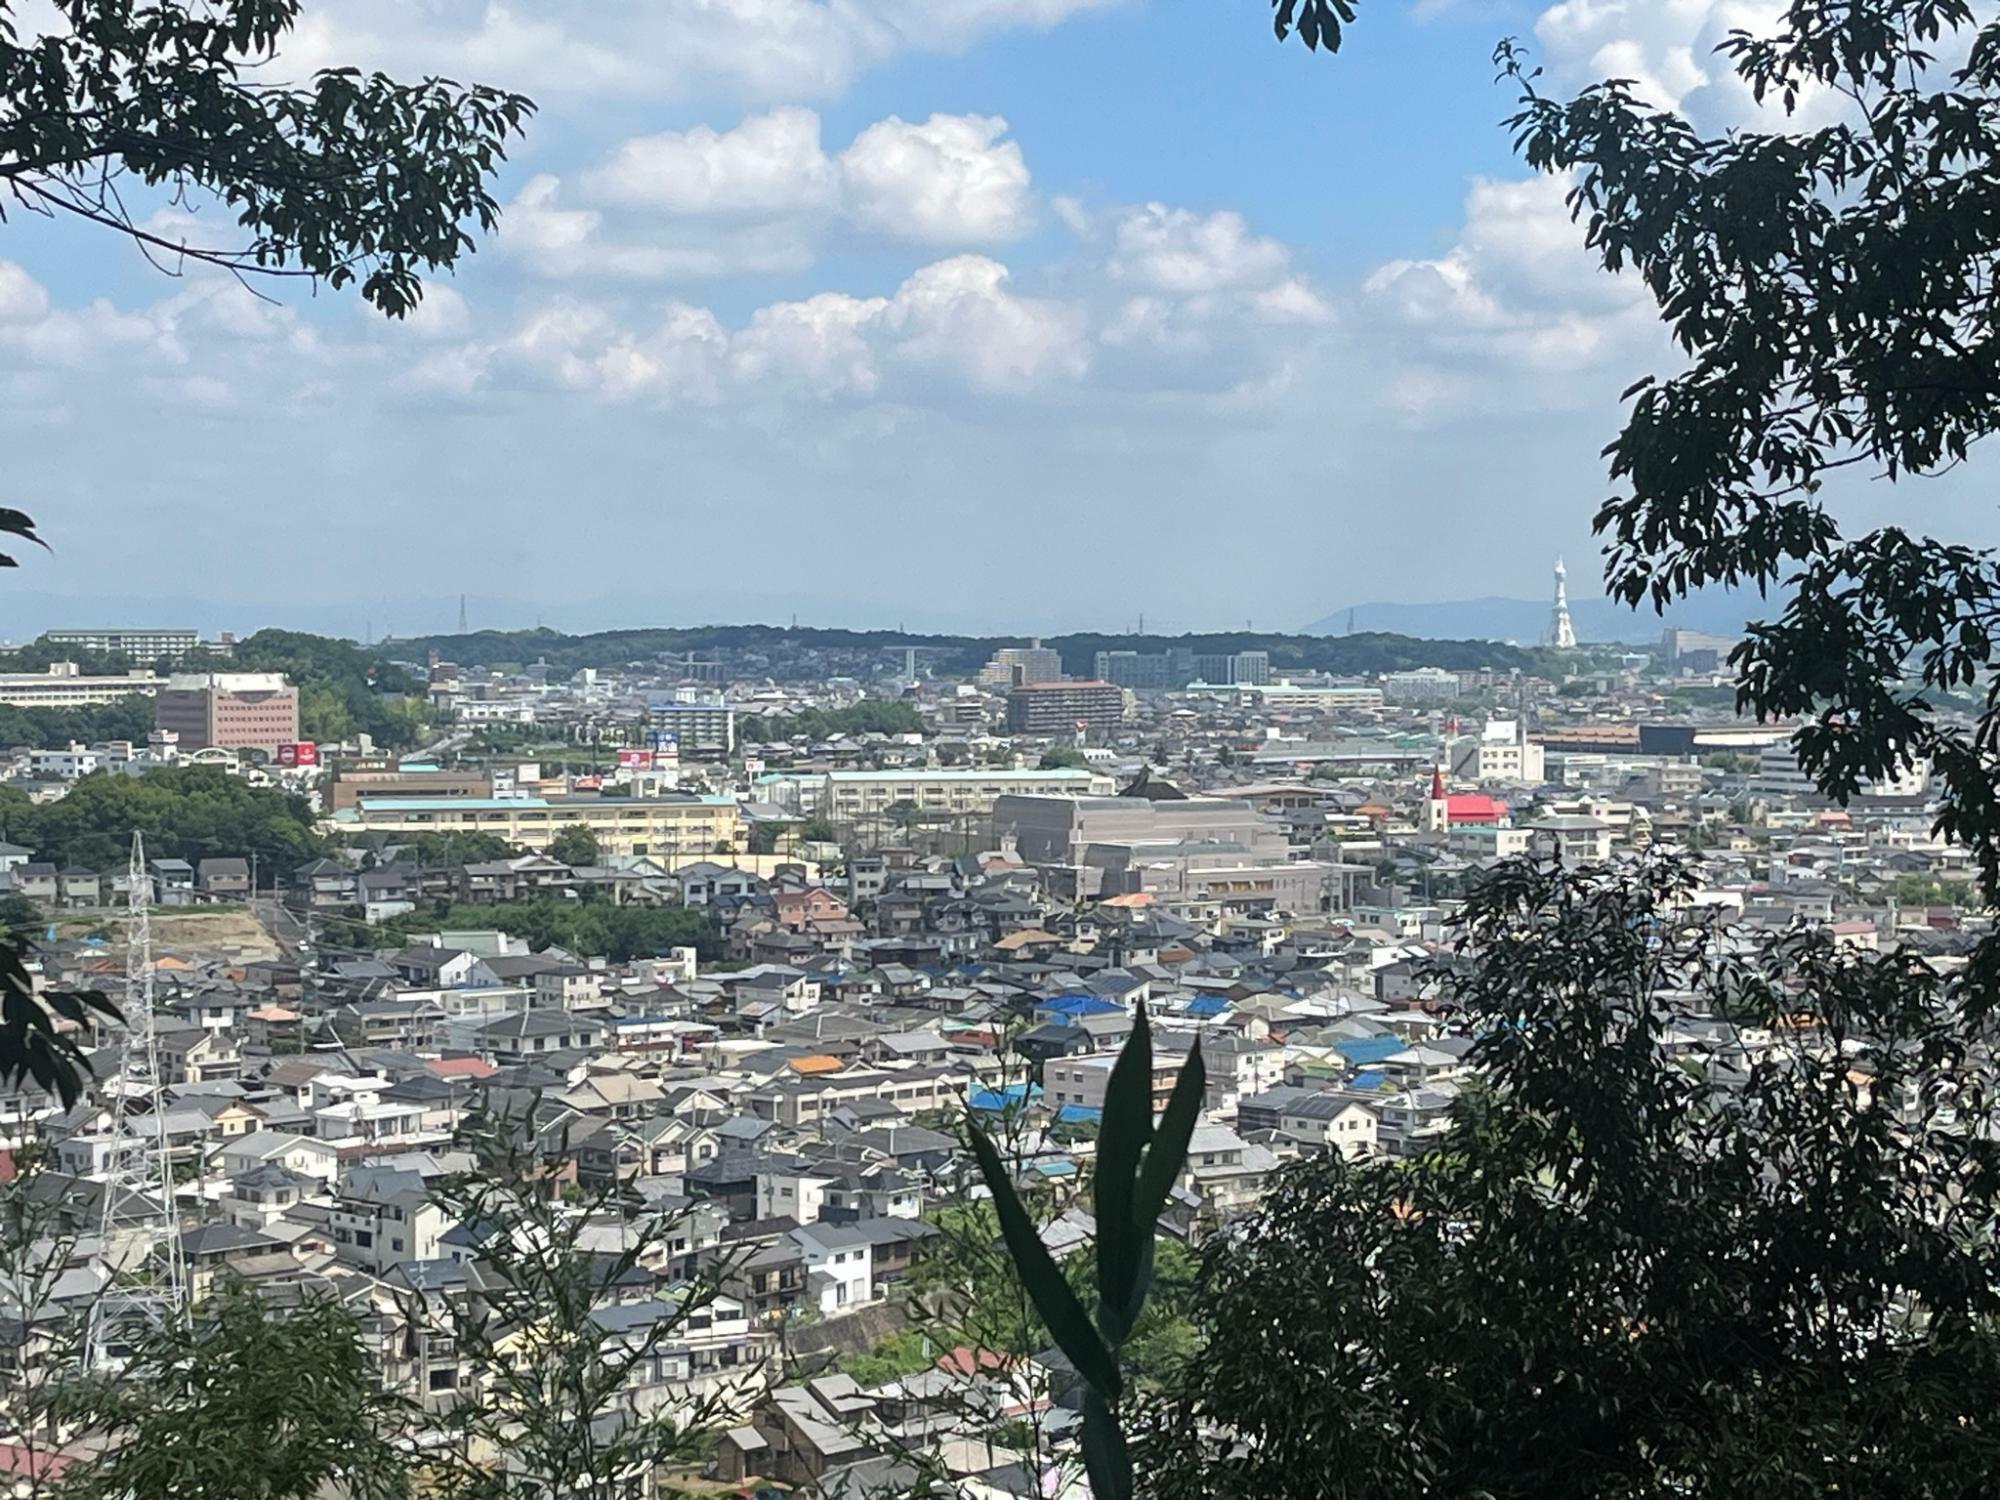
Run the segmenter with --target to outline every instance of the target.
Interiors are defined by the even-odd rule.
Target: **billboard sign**
[[[316,742],[283,742],[276,746],[275,761],[278,766],[288,768],[314,767],[318,765],[318,748]]]
[[[652,770],[654,762],[654,752],[644,749],[623,748],[617,751],[617,767],[622,770]]]

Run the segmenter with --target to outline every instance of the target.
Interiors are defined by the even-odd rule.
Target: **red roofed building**
[[[1448,820],[1451,825],[1503,825],[1508,821],[1509,811],[1506,803],[1484,793],[1450,794],[1446,799]]]
[[[1423,826],[1427,831],[1444,832],[1453,826],[1505,826],[1509,820],[1509,808],[1503,801],[1483,793],[1448,793],[1441,768],[1434,766],[1429,793],[1423,807]]]

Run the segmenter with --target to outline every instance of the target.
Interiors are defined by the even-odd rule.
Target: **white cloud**
[[[419,337],[429,340],[441,340],[465,336],[471,325],[470,311],[463,296],[452,286],[433,278],[425,282],[421,301],[402,321],[401,325]],[[374,319],[381,315],[369,307],[365,314]]]
[[[1760,104],[1732,67],[1732,60],[1715,49],[1736,31],[1769,36],[1782,30],[1788,0],[1559,0],[1539,15],[1534,31],[1549,73],[1559,88],[1576,88],[1610,78],[1628,78],[1641,102],[1683,114],[1704,130],[1717,131],[1758,122],[1762,128],[1818,126],[1852,110],[1844,96],[1813,83],[1801,89],[1795,111],[1787,117],[1776,95]],[[1946,37],[1936,48],[1941,69],[1956,66],[1969,42],[1969,32]]]
[[[1115,224],[1111,273],[1161,291],[1185,294],[1268,287],[1288,277],[1290,253],[1279,241],[1250,233],[1242,216],[1231,210],[1204,215],[1154,202],[1123,214]]]
[[[1089,362],[1082,315],[1077,309],[1055,301],[1020,297],[1010,289],[1007,267],[984,256],[964,255],[921,268],[900,287],[883,315],[903,356],[957,370],[977,388],[992,391],[1020,390],[1040,383],[1080,378]]]
[[[1720,71],[1710,53],[1723,32],[1716,28],[1725,15],[1774,7],[1744,5],[1738,0],[1562,0],[1544,11],[1535,23],[1536,35],[1552,62],[1566,76],[1581,75],[1592,81],[1619,76],[1634,81],[1639,97],[1659,108],[1679,109],[1689,94],[1711,81],[1711,70]]]
[[[820,118],[813,110],[793,107],[751,116],[727,132],[707,127],[629,138],[583,181],[588,192],[604,203],[681,215],[787,216],[831,204],[835,191],[835,173],[820,144]]]
[[[550,377],[561,387],[618,402],[647,397],[670,401],[705,401],[714,398],[729,337],[711,311],[679,303],[668,303],[641,328],[629,328],[609,310],[594,304],[563,300],[532,313],[499,354]]]
[[[21,266],[11,261],[0,261],[0,323],[21,323],[39,320],[46,314],[48,307],[47,295],[39,283]]]
[[[1568,403],[1600,393],[1596,378],[1577,382],[1575,375],[1628,365],[1659,350],[1662,341],[1650,298],[1635,277],[1604,274],[1582,246],[1582,230],[1570,219],[1563,180],[1539,177],[1513,181],[1475,180],[1467,194],[1464,225],[1454,246],[1440,258],[1389,260],[1368,276],[1362,287],[1375,338],[1396,345],[1401,367],[1392,385],[1399,403],[1409,407],[1459,401]]]
[[[929,243],[982,243],[1018,237],[1029,228],[1029,171],[1017,143],[1001,139],[1008,126],[1000,117],[935,115],[919,125],[892,116],[863,130],[838,159],[847,194],[847,213],[858,225],[898,238]]]
[[[837,95],[864,71],[908,52],[957,52],[995,31],[1047,26],[1114,0],[708,0],[582,0],[534,7],[497,0],[344,0],[307,11],[285,55],[295,75],[338,64],[385,68],[405,74],[437,73],[527,92],[540,100],[630,98],[652,103],[697,97],[787,101]]]
[[[889,302],[883,298],[859,298],[829,291],[801,301],[774,304],[757,310],[732,345],[732,366],[738,378],[747,382],[772,381],[797,385],[818,396],[870,395],[878,388],[880,376],[871,336]]]
[[[977,245],[1018,236],[1029,226],[1029,173],[1017,144],[1003,139],[1006,122],[995,117],[934,115],[918,126],[892,117],[865,128],[836,159],[822,149],[820,117],[810,109],[786,108],[748,117],[726,132],[706,126],[627,139],[572,183],[550,172],[530,177],[503,211],[500,244],[542,276],[681,279],[799,271],[813,263],[815,244],[836,219],[887,239],[934,245]]]
[[[811,264],[812,252],[800,225],[787,219],[765,224],[717,224],[698,220],[624,219],[614,222],[598,209],[564,206],[562,179],[546,172],[530,179],[502,212],[499,244],[539,274],[551,277],[600,277],[642,280],[687,279],[797,271]]]

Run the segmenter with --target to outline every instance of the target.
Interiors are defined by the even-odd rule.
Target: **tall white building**
[[[1476,738],[1467,736],[1448,741],[1451,776],[1458,780],[1477,784],[1500,783],[1538,785],[1545,779],[1545,748],[1527,738],[1525,721],[1490,720]]]
[[[1566,566],[1559,556],[1554,565],[1554,601],[1544,643],[1558,649],[1573,649],[1577,643],[1568,605],[1566,583]]]

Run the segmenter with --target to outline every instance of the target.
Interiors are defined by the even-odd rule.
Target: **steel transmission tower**
[[[136,1338],[180,1318],[186,1309],[187,1281],[166,1131],[163,1086],[157,1044],[149,913],[150,886],[141,834],[134,832],[129,871],[124,1051],[120,1067],[103,1089],[110,1119],[101,1222],[101,1262],[107,1283],[91,1310],[88,1354],[93,1369],[116,1368],[124,1363]],[[143,1101],[146,1119],[136,1123],[127,1107]]]

